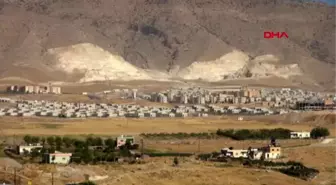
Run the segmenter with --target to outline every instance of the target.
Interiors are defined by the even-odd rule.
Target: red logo
[[[273,39],[275,37],[279,39],[284,37],[288,38],[288,34],[285,32],[280,32],[282,33],[278,32],[264,32],[264,38],[269,39]]]

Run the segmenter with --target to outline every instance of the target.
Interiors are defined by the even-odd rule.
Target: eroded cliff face
[[[296,3],[284,0],[186,0],[182,1],[174,0],[91,0],[87,1],[75,0],[5,0],[0,3],[0,63],[4,67],[1,72],[1,76],[8,74],[21,76],[21,73],[7,72],[15,68],[33,68],[40,71],[44,80],[61,78],[52,74],[54,64],[49,59],[47,51],[52,48],[67,47],[81,43],[92,43],[114,55],[119,56],[137,68],[175,73],[199,61],[215,61],[235,50],[244,52],[250,59],[264,55],[272,55],[276,57],[279,65],[287,65],[296,64],[302,73],[322,84],[333,84],[335,55],[335,7],[311,3]],[[275,31],[286,31],[289,39],[263,39],[264,30]],[[240,65],[240,61],[230,66],[225,69]],[[273,67],[262,65],[265,70]],[[287,67],[280,73],[286,73]],[[241,71],[247,71],[245,66]]]

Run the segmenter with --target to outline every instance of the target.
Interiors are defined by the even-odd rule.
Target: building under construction
[[[326,100],[319,100],[317,101],[307,101],[297,102],[296,105],[295,109],[298,110],[335,110],[336,108],[335,103],[334,101]]]
[[[37,94],[45,94],[49,93],[54,94],[61,94],[61,87],[52,86],[50,85],[46,86],[42,86],[34,85],[36,86],[30,85],[26,85],[22,86],[16,85],[10,85],[12,86],[8,86],[6,91],[9,93],[20,93]]]

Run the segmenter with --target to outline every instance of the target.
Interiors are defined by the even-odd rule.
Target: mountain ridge
[[[290,64],[297,63],[307,78],[313,79],[324,86],[330,86],[334,84],[335,46],[335,7],[314,3],[295,3],[290,1],[270,0],[217,0],[213,1],[195,0],[139,0],[135,1],[127,0],[123,1],[115,0],[92,0],[88,1],[70,0],[2,0],[0,4],[0,39],[4,41],[0,46],[0,64],[5,67],[0,72],[0,77],[22,75],[14,71],[29,67],[41,72],[40,76],[44,76],[44,80],[68,80],[72,78],[53,72],[50,62],[46,59],[47,50],[59,47],[66,47],[84,42],[94,44],[114,54],[120,55],[127,61],[140,68],[167,72],[177,68],[182,69],[189,66],[196,61],[206,61],[213,60],[236,49],[243,51],[252,58],[260,55],[271,54],[280,59],[279,64]],[[263,39],[264,30],[279,31],[286,31],[290,39]]]

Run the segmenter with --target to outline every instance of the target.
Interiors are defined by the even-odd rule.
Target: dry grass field
[[[317,124],[312,123],[300,124],[285,123],[268,121],[257,121],[253,120],[247,121],[237,121],[236,117],[220,117],[198,118],[166,118],[144,119],[137,119],[115,118],[108,119],[104,118],[98,119],[71,119],[49,118],[28,118],[6,117],[0,117],[0,127],[3,135],[22,135],[26,134],[39,135],[79,135],[84,134],[107,135],[132,134],[136,135],[140,133],[177,132],[195,132],[214,131],[218,129],[227,129],[231,128],[240,129],[244,128],[249,129],[272,128],[276,128],[280,127],[298,131],[306,130],[309,131]],[[335,128],[334,124],[328,125],[325,126],[331,131],[331,135],[335,137]]]
[[[314,140],[280,140],[284,157],[279,160],[289,160],[302,161],[306,166],[317,168],[321,173],[311,181],[305,181],[273,171],[252,169],[243,167],[228,167],[220,164],[196,161],[193,157],[187,158],[180,158],[180,167],[172,167],[172,158],[148,158],[145,164],[120,164],[99,166],[85,165],[56,166],[55,175],[55,185],[62,185],[67,182],[84,180],[84,174],[88,174],[92,177],[108,176],[105,180],[97,181],[99,185],[183,185],[187,184],[200,185],[324,185],[335,185],[335,156],[336,150],[334,144],[326,146],[320,146]],[[325,126],[330,130],[331,136],[335,138],[335,130],[334,115],[329,113],[317,117],[313,114],[294,115],[296,119],[287,116],[246,117],[245,121],[237,121],[237,117],[232,116],[201,118],[184,118],[128,119],[123,118],[103,119],[76,119],[34,118],[0,117],[0,138],[10,138],[14,135],[21,137],[26,134],[37,135],[65,135],[78,136],[90,134],[106,136],[114,136],[122,134],[130,134],[137,135],[141,133],[176,132],[204,132],[230,128],[239,129],[244,128],[248,129],[275,128],[281,127],[299,131],[304,130],[308,131],[317,126]],[[222,138],[207,140],[188,139],[178,140],[174,139],[168,140],[144,140],[145,148],[159,151],[198,152],[209,152],[218,151],[223,147],[246,148],[250,146],[257,147],[266,145],[270,141],[236,141]],[[47,185],[51,183],[50,166],[31,164],[24,164],[23,168],[18,173],[33,180],[33,184]]]
[[[51,183],[51,171],[54,171],[55,185],[61,185],[71,180],[76,181],[84,180],[84,174],[88,174],[92,177],[105,176],[108,178],[96,182],[100,185],[183,185],[187,184],[200,185],[285,185],[289,184],[296,185],[330,185],[333,180],[331,174],[324,171],[316,178],[311,181],[306,181],[285,175],[278,172],[272,171],[241,167],[229,167],[219,163],[201,162],[191,158],[180,158],[178,167],[172,167],[173,158],[148,158],[144,164],[122,164],[106,165],[102,166],[82,165],[56,166],[56,170],[51,170],[53,167],[46,165],[34,165],[28,164],[24,165],[24,169],[20,173],[33,180],[33,183],[42,185]],[[331,154],[326,152],[318,153],[316,157],[324,158]],[[302,150],[307,153],[304,148],[297,148],[290,152],[298,152]],[[312,165],[308,161],[307,165]]]

